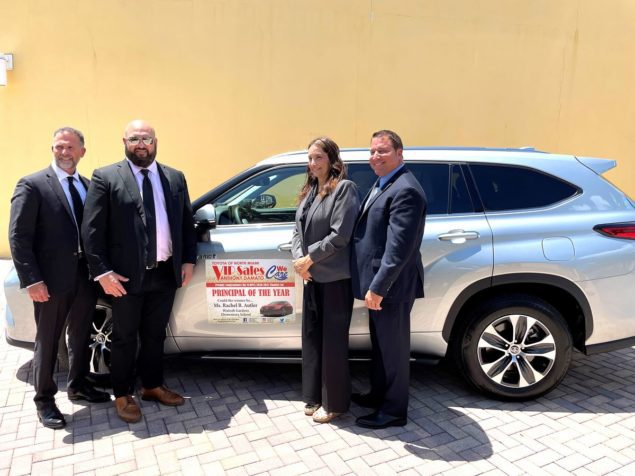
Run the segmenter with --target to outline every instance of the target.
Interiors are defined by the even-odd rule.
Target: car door
[[[298,193],[306,177],[306,165],[298,164],[273,167],[260,171],[213,199],[217,226],[203,235],[203,241],[198,242],[198,258],[192,283],[177,294],[171,328],[175,341],[182,351],[216,350],[247,351],[300,349],[302,297],[302,281],[298,278],[283,288],[270,287],[264,284],[264,276],[274,264],[277,270],[284,266],[292,276],[290,245],[294,224]]]
[[[407,162],[407,166],[420,182],[428,200],[427,216],[421,251],[425,271],[424,298],[416,300],[411,315],[412,351],[441,356],[445,354],[446,344],[441,335],[448,311],[459,294],[471,283],[491,276],[493,264],[492,234],[486,218],[470,194],[462,165],[443,162],[414,162]],[[360,350],[368,347],[368,313],[362,301],[356,301],[351,326],[351,349]],[[360,192],[363,197],[374,181],[374,175],[367,165],[357,164],[349,167],[350,177],[360,185]]]

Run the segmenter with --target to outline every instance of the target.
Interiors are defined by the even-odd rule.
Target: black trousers
[[[306,403],[320,403],[327,411],[342,413],[349,409],[351,388],[348,357],[349,337],[349,330],[352,312],[353,298],[350,278],[327,283],[310,282],[305,285],[304,293],[302,329],[302,378],[303,398]]]
[[[115,398],[132,394],[135,380],[135,364],[144,388],[153,388],[163,384],[163,365],[162,361],[166,327],[169,319],[176,291],[176,287],[171,260],[164,262],[160,262],[157,268],[145,271],[141,291],[113,299],[113,324],[111,362],[111,376]]]
[[[58,353],[59,341],[65,322],[68,326],[68,344],[69,366],[67,388],[78,388],[82,386],[89,371],[89,339],[97,296],[97,288],[95,283],[89,280],[86,261],[82,258],[78,263],[75,289],[61,293],[51,293],[48,302],[34,302],[34,314],[36,325],[36,331],[33,362],[33,367],[35,394],[34,400],[37,408],[42,409],[54,402],[54,397],[58,390],[57,385],[53,379],[53,375]]]
[[[382,402],[379,409],[388,414],[399,417],[406,417],[409,397],[410,343],[410,313],[415,300],[407,302],[388,303],[382,302],[380,311],[369,310],[369,322],[372,347],[371,379],[371,388],[370,393],[373,398]]]

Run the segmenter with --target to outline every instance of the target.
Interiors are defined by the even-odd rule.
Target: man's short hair
[[[390,130],[381,130],[372,134],[372,139],[379,137],[388,137],[392,145],[395,150],[399,149],[403,149],[403,144],[401,139],[398,134]]]
[[[59,128],[54,132],[53,136],[55,139],[55,136],[61,133],[68,132],[66,133],[71,133],[77,136],[79,140],[82,147],[85,145],[84,136],[81,131],[78,130],[74,128],[68,126],[64,126],[64,127]]]

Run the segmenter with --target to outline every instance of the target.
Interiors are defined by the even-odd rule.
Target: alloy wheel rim
[[[110,308],[98,304],[94,313],[103,313],[103,320],[93,319],[89,348],[90,352],[90,372],[97,375],[104,375],[110,373],[109,369],[112,326],[112,312]]]
[[[479,364],[483,372],[490,380],[496,384],[512,388],[525,388],[535,385],[547,376],[555,363],[556,355],[556,345],[552,334],[546,326],[533,317],[521,314],[510,314],[497,319],[487,326],[479,338],[477,348]]]

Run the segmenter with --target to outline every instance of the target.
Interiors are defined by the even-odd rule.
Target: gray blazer
[[[333,192],[325,197],[317,196],[307,214],[305,229],[301,230],[300,218],[308,196],[304,198],[300,204],[296,213],[296,222],[292,242],[292,253],[294,260],[309,254],[314,263],[309,270],[315,282],[330,282],[350,278],[350,240],[359,208],[358,192],[355,183],[349,180],[342,180],[336,187]]]

